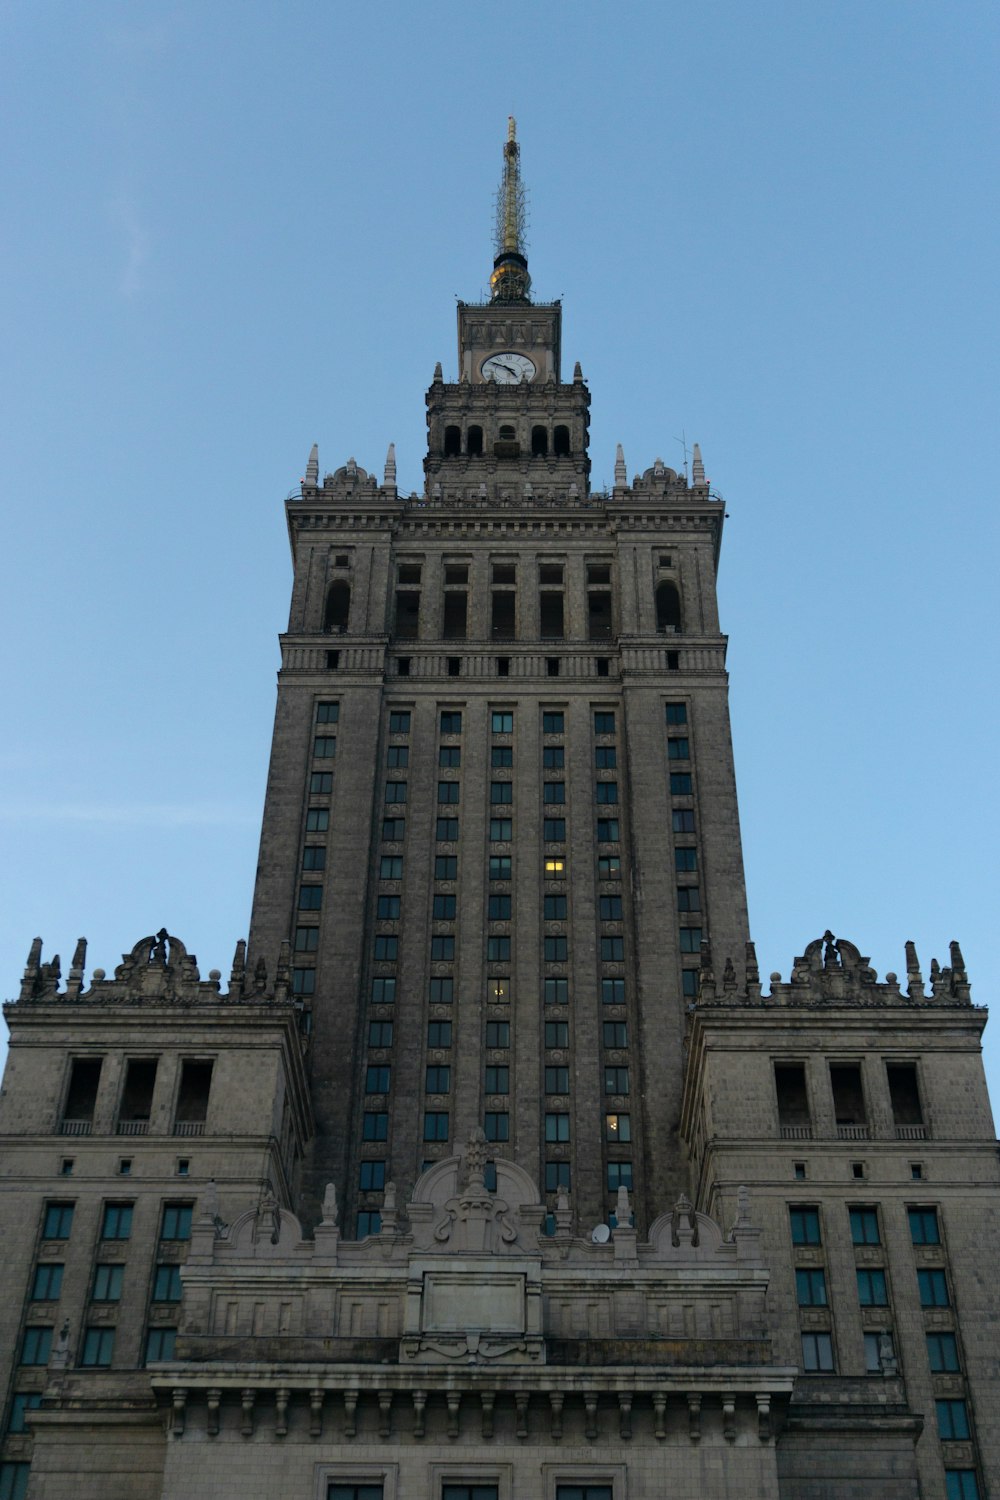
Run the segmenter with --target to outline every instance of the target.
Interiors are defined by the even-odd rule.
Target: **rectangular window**
[[[615,713],[606,711],[594,711],[594,731],[596,735],[615,735]]]
[[[680,952],[685,953],[696,953],[700,951],[703,933],[701,927],[687,927],[680,929]]]
[[[390,1067],[386,1065],[369,1065],[366,1070],[365,1089],[366,1094],[383,1094],[388,1092],[390,1087]]]
[[[335,736],[325,736],[319,735],[314,738],[313,753],[315,758],[331,758],[335,756],[337,741]]]
[[[951,1373],[958,1372],[960,1368],[957,1345],[956,1335],[950,1332],[938,1333],[927,1332],[926,1339],[930,1370],[935,1373]]]
[[[512,819],[494,818],[490,820],[489,838],[491,842],[509,842],[512,838]]]
[[[605,936],[600,938],[600,955],[602,962],[620,962],[624,960],[624,938],[620,936]]]
[[[112,1361],[115,1333],[115,1329],[90,1327],[85,1330],[80,1362],[83,1367],[110,1367]]]
[[[369,1022],[368,1043],[369,1047],[391,1047],[393,1040],[393,1021],[373,1020]]]
[[[326,850],[324,846],[307,846],[303,849],[302,862],[302,870],[309,872],[324,871],[326,864]]]
[[[98,1263],[95,1268],[92,1295],[92,1300],[96,1302],[118,1302],[121,1297],[124,1267],[120,1264]]]
[[[460,734],[462,730],[462,715],[460,711],[442,711],[440,715],[440,733],[445,734]]]
[[[381,1233],[381,1213],[376,1210],[359,1210],[357,1217],[357,1240]]]
[[[563,1004],[568,1003],[568,978],[546,978],[543,983],[543,998],[545,1004]]]
[[[922,1138],[923,1117],[918,1086],[916,1065],[912,1063],[886,1063],[886,1069],[893,1119],[898,1139]]]
[[[146,1339],[144,1361],[146,1365],[157,1362],[173,1360],[175,1354],[176,1328],[159,1328],[149,1328]]]
[[[884,1270],[858,1268],[856,1273],[859,1301],[862,1306],[888,1306],[888,1299],[886,1276]]]
[[[682,992],[686,997],[693,998],[697,996],[698,992],[699,977],[697,969],[691,968],[682,971]]]
[[[595,748],[595,764],[598,769],[613,769],[617,767],[617,751],[615,746],[606,746],[600,745]]]
[[[23,1336],[20,1360],[21,1366],[47,1366],[50,1356],[53,1330],[51,1326],[32,1325],[26,1328]]]
[[[492,936],[487,938],[487,961],[493,963],[509,960],[511,952],[511,940],[509,936]]]
[[[311,995],[315,993],[315,969],[310,967],[294,967],[292,971],[292,983],[293,993],[297,996]]]
[[[571,1185],[571,1171],[569,1162],[557,1161],[545,1161],[545,1191],[549,1193],[555,1192],[561,1189],[569,1189]]]
[[[484,1090],[488,1094],[495,1095],[509,1093],[509,1067],[505,1065],[491,1065],[486,1067],[485,1072]]]
[[[623,1021],[603,1021],[603,1043],[606,1048],[623,1048],[628,1046],[627,1031],[627,1023]]]
[[[30,1295],[31,1301],[54,1301],[60,1297],[64,1267],[63,1263],[40,1263],[36,1268]]]
[[[387,752],[387,767],[394,769],[408,768],[409,749],[407,745],[389,745]]]
[[[427,1043],[429,1048],[450,1048],[452,1044],[452,1022],[445,1020],[433,1020],[428,1023],[428,1034]]]
[[[435,856],[434,870],[434,879],[440,881],[452,881],[457,879],[457,857],[451,855]]]
[[[333,776],[331,772],[313,772],[310,777],[309,790],[311,795],[328,795],[332,792]]]
[[[692,794],[693,790],[692,774],[688,772],[671,772],[670,777],[670,794],[675,796]]]
[[[622,897],[618,895],[602,895],[599,899],[599,916],[602,921],[621,921],[623,917]]]
[[[513,713],[508,711],[493,711],[491,715],[491,733],[496,734],[509,734],[513,732]]]
[[[877,1245],[881,1243],[877,1210],[873,1207],[854,1207],[849,1210],[852,1242],[857,1245]]]
[[[597,819],[597,842],[602,843],[619,841],[619,819]]]
[[[306,817],[306,832],[313,832],[327,831],[329,827],[329,811],[325,809],[308,809]]]
[[[512,869],[510,855],[490,856],[489,863],[489,877],[490,881],[510,880]]]
[[[339,718],[339,702],[318,702],[316,706],[316,712],[315,723],[320,724],[338,723]]]
[[[832,1373],[834,1369],[832,1338],[829,1333],[802,1332],[801,1337],[802,1359],[804,1373]]]
[[[388,1129],[388,1113],[379,1111],[368,1111],[363,1114],[363,1139],[369,1141],[387,1141]]]
[[[631,1142],[631,1128],[630,1115],[626,1113],[613,1112],[605,1115],[605,1140],[609,1142]]]
[[[448,962],[454,960],[455,940],[453,935],[433,935],[431,941],[431,960],[437,962]]]
[[[319,910],[322,905],[323,884],[301,885],[299,890],[298,907],[299,911]]]
[[[410,711],[391,711],[389,717],[389,732],[393,733],[408,734],[410,730],[411,716]]]
[[[539,595],[539,613],[540,633],[541,639],[562,639],[564,635],[564,597],[561,592],[551,591],[542,591]]]
[[[675,858],[675,870],[679,873],[693,872],[697,870],[697,850],[693,848],[676,848],[674,852]]]
[[[674,726],[688,723],[687,707],[685,703],[677,702],[668,702],[665,706],[665,717],[667,725]]]
[[[971,1436],[966,1403],[964,1399],[938,1399],[935,1404],[936,1408],[938,1435],[942,1441],[968,1441]]]
[[[975,1471],[971,1469],[959,1469],[945,1468],[946,1488],[946,1500],[979,1500],[980,1492]]]
[[[450,1066],[444,1065],[428,1065],[425,1072],[425,1093],[434,1094],[440,1094],[447,1093],[450,1089]]]
[[[627,1067],[613,1067],[609,1066],[604,1068],[604,1090],[606,1094],[623,1096],[629,1094],[629,1075]]]
[[[432,915],[434,920],[450,921],[455,919],[456,913],[456,896],[452,894],[438,894],[433,897]]]
[[[917,1245],[936,1245],[941,1243],[937,1212],[934,1207],[920,1208],[911,1207],[907,1210],[912,1244]]]
[[[454,842],[458,840],[459,834],[459,820],[455,817],[439,817],[436,821],[436,842]]]
[[[363,1160],[360,1165],[359,1176],[359,1189],[364,1192],[383,1190],[385,1185],[386,1162],[382,1160]]]
[[[180,1268],[177,1264],[162,1263],[156,1266],[152,1298],[152,1302],[163,1303],[172,1303],[181,1301],[182,1290]]]
[[[373,1003],[382,1003],[391,1004],[395,1002],[396,988],[396,977],[379,977],[372,980],[371,998]]]
[[[946,1276],[943,1269],[932,1269],[920,1268],[917,1273],[921,1307],[946,1307],[950,1305],[950,1301]]]
[[[543,841],[548,842],[564,843],[566,838],[566,823],[564,818],[545,818],[543,822]]]
[[[442,1500],[498,1500],[498,1486],[493,1483],[455,1484],[447,1483],[442,1486]]]
[[[667,742],[668,752],[668,760],[685,760],[690,759],[690,750],[688,737],[670,737]]]
[[[602,1003],[609,1004],[625,1004],[625,982],[623,978],[603,978],[601,982],[602,998]]]
[[[568,961],[568,938],[564,936],[546,936],[543,941],[543,954],[545,962],[554,963],[560,963]]]
[[[701,908],[700,897],[700,891],[698,886],[680,886],[676,890],[678,912],[700,912]]]
[[[395,920],[399,918],[401,908],[400,897],[396,895],[384,895],[377,898],[377,917],[382,920]]]
[[[407,800],[407,781],[387,781],[385,786],[384,801],[388,804],[404,804]]]
[[[8,1429],[8,1433],[13,1434],[26,1432],[26,1412],[40,1408],[42,1393],[19,1393],[12,1396]],[[13,1500],[14,1495],[23,1496],[26,1492],[26,1484],[28,1464],[22,1465],[5,1465],[0,1468],[0,1500]],[[4,1469],[23,1466],[25,1473],[25,1484],[20,1491],[13,1490],[8,1482],[6,1489]]]
[[[491,894],[488,899],[488,916],[490,921],[504,921],[510,919],[512,908],[512,898],[510,894]]]
[[[673,809],[671,814],[673,833],[695,833],[695,817],[692,809]]]
[[[544,1086],[546,1095],[565,1095],[569,1093],[569,1071],[567,1067],[561,1066],[547,1066],[544,1070]]]
[[[429,983],[429,999],[431,1003],[451,1003],[453,999],[453,979],[449,976],[432,978]]]
[[[600,856],[598,860],[598,874],[600,879],[620,878],[621,863],[619,854],[610,856]]]
[[[126,1240],[130,1238],[132,1225],[133,1211],[133,1203],[105,1204],[102,1222],[101,1235],[102,1240]]]
[[[456,781],[439,781],[437,789],[438,802],[444,804],[457,804],[460,800],[460,783]]]
[[[597,804],[613,805],[618,803],[618,783],[609,781],[596,783],[595,795]]]
[[[462,751],[461,746],[455,745],[444,745],[439,748],[438,764],[440,768],[460,768]]]
[[[543,750],[543,769],[563,769],[565,764],[565,748],[561,745],[544,745]]]
[[[543,861],[543,873],[546,880],[560,880],[565,878],[566,870],[566,863],[564,859],[558,858],[548,858]]]
[[[543,913],[545,921],[553,921],[566,920],[568,911],[568,897],[562,893],[553,895],[545,895],[543,899]]]
[[[423,1138],[424,1142],[447,1142],[449,1135],[449,1114],[445,1111],[428,1111],[424,1113]]]
[[[484,1115],[484,1132],[488,1142],[507,1142],[509,1138],[509,1114],[505,1111],[486,1111]]]
[[[193,1205],[189,1203],[164,1204],[161,1223],[160,1238],[165,1241],[186,1241],[190,1239],[193,1213]]]
[[[393,962],[397,960],[398,946],[398,938],[394,935],[378,935],[374,941],[374,960],[378,962]]]
[[[625,1187],[631,1190],[633,1186],[633,1165],[631,1161],[607,1162],[607,1187],[610,1192],[616,1192],[619,1187]]]
[[[570,1115],[565,1113],[551,1113],[545,1113],[544,1131],[545,1141],[549,1143],[566,1143],[570,1141]]]
[[[821,1241],[820,1221],[818,1208],[810,1206],[789,1206],[792,1243],[796,1245],[819,1245]]]
[[[564,713],[555,711],[545,711],[542,716],[542,729],[544,734],[562,735],[564,731]]]
[[[565,781],[548,781],[543,784],[543,802],[547,804],[562,804],[566,802],[565,789]]]
[[[492,805],[511,804],[513,787],[511,781],[492,781],[490,788],[490,801]]]
[[[405,837],[405,818],[384,818],[382,824],[382,840],[386,842],[401,842]]]
[[[564,1048],[569,1046],[569,1026],[567,1021],[545,1021],[544,1026],[544,1044],[546,1048]]]
[[[510,768],[513,764],[513,747],[508,745],[494,745],[491,750],[491,767],[496,768]]]
[[[487,1048],[507,1048],[510,1043],[510,1023],[506,1021],[490,1021],[486,1023],[485,1044]]]

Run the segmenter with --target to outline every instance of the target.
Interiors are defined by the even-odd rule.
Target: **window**
[[[549,1143],[566,1143],[570,1141],[570,1117],[567,1113],[545,1113],[544,1130],[545,1141]]]
[[[542,763],[544,769],[563,769],[565,764],[565,748],[561,745],[544,745],[543,750],[543,758]]]
[[[363,1114],[363,1139],[367,1141],[386,1141],[388,1134],[388,1113],[379,1111],[368,1111]]]
[[[802,1360],[804,1373],[832,1373],[834,1369],[832,1338],[829,1333],[802,1332],[801,1336]]]
[[[329,795],[332,791],[333,777],[331,772],[313,772],[310,777],[309,788],[311,795]]]
[[[604,895],[599,898],[599,916],[602,921],[621,921],[623,916],[622,899],[621,895]]]
[[[943,1269],[918,1269],[917,1275],[921,1307],[948,1307],[950,1303],[946,1275]]]
[[[886,1071],[893,1117],[897,1138],[904,1139],[923,1138],[923,1117],[918,1086],[916,1065],[912,1063],[886,1063]]]
[[[566,823],[564,818],[545,818],[543,822],[543,841],[548,842],[555,842],[560,843],[565,842],[566,834]]]
[[[52,1240],[64,1240],[69,1238],[73,1219],[74,1205],[65,1203],[49,1203],[46,1207],[43,1223],[42,1234],[43,1239]]]
[[[884,1270],[858,1268],[856,1274],[860,1306],[888,1306],[888,1299],[886,1276]]]
[[[693,793],[693,783],[691,773],[687,772],[671,772],[670,777],[670,792],[672,796],[689,795]]]
[[[52,1327],[34,1325],[26,1328],[23,1336],[20,1360],[21,1366],[47,1366],[50,1357],[53,1331]]]
[[[547,804],[565,804],[565,781],[548,781],[543,784],[543,802]]]
[[[566,862],[562,859],[548,858],[543,863],[543,871],[545,879],[554,880],[560,880],[565,877],[566,869]]]
[[[442,634],[445,639],[456,640],[466,639],[467,633],[468,595],[464,589],[446,591],[444,597],[443,628]],[[458,675],[451,673],[449,660],[449,675]]]
[[[618,784],[614,782],[598,782],[595,789],[596,803],[601,804],[618,804]]]
[[[672,814],[672,830],[676,833],[695,833],[695,817],[692,809],[673,809]]]
[[[675,869],[678,873],[685,872],[693,872],[697,870],[697,850],[693,848],[676,848],[674,852],[675,856]]]
[[[303,871],[311,872],[324,871],[326,864],[326,850],[324,846],[307,846],[303,849],[302,864]]]
[[[391,1047],[393,1039],[393,1021],[373,1020],[369,1022],[368,1045],[372,1047]]]
[[[799,1063],[775,1063],[774,1072],[779,1124],[779,1128],[788,1132],[787,1138],[805,1138],[809,1136],[811,1123],[804,1064]]]
[[[0,1500],[25,1500],[30,1470],[30,1463],[25,1461],[0,1462]],[[41,1402],[30,1397],[29,1405],[36,1406]]]
[[[604,1070],[604,1090],[606,1094],[625,1096],[629,1094],[629,1073],[627,1067],[607,1066]]]
[[[682,953],[699,953],[703,936],[701,927],[681,928],[679,934],[680,942],[679,946]]]
[[[428,1111],[424,1113],[423,1138],[426,1143],[435,1141],[446,1142],[449,1136],[449,1114],[445,1111]]]
[[[914,1245],[936,1245],[940,1243],[940,1234],[936,1208],[931,1207],[925,1208],[916,1208],[910,1207],[908,1213],[911,1240]]]
[[[511,880],[511,856],[505,855],[503,856],[490,856],[489,863],[489,879],[492,881]]]
[[[456,896],[452,894],[438,894],[433,897],[432,915],[434,920],[454,920],[456,913]]]
[[[516,594],[512,591],[493,591],[491,599],[491,638],[495,640],[511,640],[515,637],[516,621]]]
[[[627,1031],[627,1023],[623,1021],[603,1021],[603,1043],[606,1048],[623,1048],[628,1046]]]
[[[685,760],[690,759],[690,752],[689,741],[687,737],[668,737],[667,745],[668,753],[668,760]]]
[[[668,702],[665,706],[665,718],[668,726],[684,725],[688,723],[687,704],[680,702]]]
[[[876,1245],[881,1244],[877,1210],[872,1207],[855,1207],[850,1209],[850,1223],[852,1242],[858,1244]]]
[[[410,730],[411,716],[410,711],[392,711],[389,716],[389,732],[393,733],[408,734]]]
[[[676,892],[678,912],[700,912],[701,908],[700,897],[700,891],[698,886],[683,886],[677,888]]]
[[[631,1129],[630,1114],[613,1112],[605,1115],[605,1140],[612,1143],[617,1142],[631,1142]]]
[[[569,1162],[557,1161],[545,1161],[545,1191],[550,1193],[563,1189],[569,1190],[571,1184],[571,1170]]]
[[[132,1225],[133,1209],[133,1203],[105,1204],[101,1232],[101,1238],[105,1240],[126,1240],[130,1238]]]
[[[429,983],[429,1000],[433,1003],[451,1003],[453,999],[453,979],[449,976],[432,978]]]
[[[112,1361],[115,1333],[114,1329],[94,1327],[90,1327],[85,1330],[80,1362],[83,1367],[109,1367]]]
[[[509,734],[513,732],[513,713],[506,711],[493,711],[491,715],[491,730],[493,734]]]
[[[381,1232],[381,1215],[379,1211],[365,1210],[359,1210],[357,1217],[357,1239],[361,1239]]]
[[[698,970],[692,968],[682,970],[682,992],[686,997],[693,998],[697,996],[699,983]]]
[[[361,1161],[359,1175],[359,1189],[364,1192],[373,1191],[380,1191],[384,1189],[386,1164],[384,1160],[372,1160]]]
[[[510,1024],[506,1021],[490,1021],[486,1023],[485,1044],[488,1048],[507,1048],[510,1043]]]
[[[18,1393],[13,1396],[11,1403],[8,1433],[12,1434],[23,1433],[26,1429],[25,1415],[28,1411],[38,1409],[42,1398],[41,1393]],[[5,1490],[3,1469],[15,1467],[14,1465],[4,1465],[0,1470],[0,1497],[4,1500],[9,1500],[11,1492],[8,1486]],[[28,1464],[22,1465],[27,1472]]]
[[[567,896],[563,894],[544,895],[543,908],[544,920],[549,921],[563,920],[567,919],[568,903]]]
[[[546,1048],[566,1048],[569,1044],[569,1026],[567,1021],[545,1021],[544,1026],[544,1044]]]
[[[387,1093],[390,1087],[390,1067],[386,1065],[369,1065],[366,1070],[365,1089],[366,1094],[382,1094]]]
[[[440,881],[452,881],[457,879],[457,857],[450,855],[443,856],[439,855],[435,857],[434,870],[434,879]]]
[[[396,769],[407,768],[408,764],[409,749],[407,745],[389,745],[387,752],[387,767]]]
[[[633,1184],[633,1165],[631,1161],[607,1162],[607,1187],[610,1192],[616,1192],[621,1186],[632,1190]]]
[[[149,1328],[146,1340],[144,1361],[147,1365],[155,1362],[173,1360],[175,1351],[176,1328],[159,1328]]]
[[[373,979],[372,984],[371,998],[373,1003],[382,1003],[391,1004],[395,1002],[396,986],[396,977],[380,977]]]
[[[446,962],[454,960],[455,940],[453,935],[433,935],[431,941],[431,960],[437,962]]]
[[[374,960],[378,962],[393,962],[397,959],[398,947],[398,938],[394,935],[380,935],[375,937],[374,946]]]
[[[621,978],[603,978],[601,982],[602,996],[602,1003],[609,1004],[625,1004],[625,981]]]
[[[599,735],[615,735],[615,713],[606,711],[594,711],[594,734]]]
[[[564,638],[564,597],[562,592],[547,590],[542,590],[539,595],[539,619],[540,635],[542,639],[556,640]]]
[[[621,870],[620,855],[600,856],[598,860],[598,874],[600,879],[619,878]]]
[[[186,1241],[190,1239],[193,1211],[193,1205],[189,1203],[164,1204],[161,1226],[160,1239],[167,1241]]]
[[[821,1241],[819,1211],[816,1207],[790,1206],[790,1224],[792,1243],[798,1245],[819,1245]]]
[[[332,758],[336,753],[336,747],[337,741],[335,736],[318,736],[314,737],[313,753],[315,758]]]
[[[433,1020],[428,1023],[428,1035],[427,1042],[429,1048],[450,1048],[452,1044],[452,1021]]]
[[[551,734],[562,735],[564,731],[564,713],[555,711],[544,711],[542,717],[542,726],[543,734]]]
[[[565,935],[558,936],[546,936],[543,941],[543,954],[545,962],[566,962],[568,958],[568,939]]]
[[[394,920],[399,918],[401,908],[400,897],[396,895],[384,895],[378,897],[377,906],[377,917],[382,920]]]
[[[509,1114],[504,1111],[487,1111],[484,1115],[484,1131],[487,1141],[494,1142],[505,1142],[509,1140]]]
[[[979,1500],[980,1492],[975,1471],[971,1469],[957,1469],[945,1468],[946,1488],[946,1500]]]
[[[619,841],[619,819],[597,819],[597,839],[599,843]]]
[[[445,734],[459,734],[462,730],[462,714],[458,711],[442,711],[440,715],[440,733]]]
[[[505,1065],[491,1065],[486,1067],[485,1074],[484,1088],[486,1093],[494,1095],[509,1093],[509,1067]]]
[[[437,789],[439,803],[448,804],[457,804],[460,800],[460,783],[456,781],[439,781]]]
[[[389,842],[401,842],[405,837],[405,818],[384,818],[382,824],[382,840]]]
[[[543,998],[545,1004],[564,1004],[568,1002],[568,978],[545,978],[543,985]]]
[[[388,804],[404,804],[407,799],[407,783],[403,781],[387,781],[385,786],[384,801]]]
[[[598,745],[595,750],[595,763],[597,769],[613,769],[617,767],[617,751],[615,746]]]
[[[46,1301],[58,1299],[61,1293],[61,1289],[64,1267],[62,1263],[41,1263],[36,1268],[29,1300],[36,1301]]]
[[[156,1266],[152,1296],[152,1300],[159,1303],[166,1302],[170,1303],[180,1301],[182,1293],[180,1267],[175,1264],[164,1263]]]
[[[958,1353],[956,1335],[950,1332],[937,1333],[927,1332],[926,1337],[928,1358],[931,1371],[935,1373],[950,1373],[959,1371],[960,1367]]]
[[[491,842],[509,842],[512,838],[512,820],[508,818],[495,818],[490,820],[490,826],[489,837]]]
[[[312,910],[319,910],[322,904],[323,884],[303,885],[299,888],[298,907],[299,911]]]
[[[488,915],[490,921],[502,921],[511,919],[512,899],[509,894],[491,894],[488,899]]]
[[[564,1066],[547,1066],[544,1070],[544,1086],[546,1095],[564,1095],[569,1093],[569,1069]]]
[[[512,803],[512,781],[492,781],[490,788],[490,802],[494,805]]]
[[[426,1067],[425,1076],[425,1093],[434,1094],[440,1094],[447,1093],[450,1088],[450,1066],[432,1065]]]
[[[95,1268],[92,1296],[94,1302],[118,1302],[121,1297],[124,1267],[120,1264],[98,1263]]]
[[[436,821],[436,829],[435,836],[437,842],[454,842],[458,840],[459,834],[459,820],[455,817],[439,817]]]
[[[487,962],[505,962],[510,959],[511,949],[511,940],[509,936],[492,936],[487,938]]]
[[[496,768],[510,768],[513,764],[513,747],[508,745],[494,745],[491,749],[491,767]]]
[[[445,1483],[442,1488],[442,1500],[498,1500],[498,1487],[495,1483],[473,1484],[455,1484]]]
[[[938,1435],[942,1441],[967,1441],[971,1436],[966,1403],[964,1399],[937,1399],[936,1404]]]
[[[328,831],[329,826],[329,811],[325,809],[311,809],[307,811],[306,822],[306,832],[312,832]]]
[[[605,936],[600,938],[600,956],[602,962],[620,962],[624,960],[624,938],[620,936]]]

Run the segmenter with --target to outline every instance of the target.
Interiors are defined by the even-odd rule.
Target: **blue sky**
[[[166,924],[210,967],[225,969],[247,926],[289,570],[282,506],[316,440],[324,470],[349,457],[377,470],[395,440],[402,487],[420,485],[426,387],[437,359],[455,371],[454,299],[479,296],[490,270],[492,206],[507,113],[517,114],[530,197],[530,262],[537,296],[564,298],[564,359],[580,359],[592,390],[594,483],[608,481],[619,440],[632,473],[696,440],[729,511],[721,578],[751,915],[762,971],[781,970],[826,926],[858,943],[880,971],[903,968],[903,941],[914,939],[925,968],[959,938],[979,1002],[989,1002],[996,899],[998,221],[996,199],[1000,11],[992,4],[884,0],[691,4],[375,5],[7,0],[0,12],[2,394],[0,444],[5,580],[0,968],[13,995],[32,935],[67,958],[81,932],[90,939],[89,964],[110,968],[141,935]],[[1000,1034],[988,1050],[1000,1075]]]

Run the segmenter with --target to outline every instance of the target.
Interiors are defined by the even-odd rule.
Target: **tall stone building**
[[[959,948],[925,980],[908,944],[905,986],[828,932],[763,988],[749,936],[715,578],[724,516],[695,447],[690,477],[655,462],[630,481],[620,449],[611,491],[590,487],[589,391],[579,366],[563,380],[561,305],[533,301],[524,250],[518,142],[510,122],[489,301],[459,305],[457,380],[436,369],[428,394],[424,492],[401,494],[391,447],[381,484],[352,460],[321,479],[316,449],[287,515],[294,567],[251,928],[225,984],[164,930],[137,943],[109,977],[77,947],[67,977],[33,944],[18,1000],[5,1008],[12,1042],[0,1108],[6,1296],[0,1305],[4,1416],[0,1500],[300,1495],[311,1500],[645,1500],[649,1497],[983,1497],[998,1493],[998,1292],[988,1262],[1000,1219],[997,1150],[978,1046],[986,1013],[973,1005]]]

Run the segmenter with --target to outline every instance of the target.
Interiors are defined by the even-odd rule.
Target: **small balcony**
[[[92,1121],[88,1119],[71,1119],[67,1118],[60,1121],[59,1134],[66,1136],[89,1136],[92,1132]]]
[[[149,1134],[149,1123],[148,1119],[141,1120],[137,1119],[121,1119],[117,1122],[116,1134],[120,1136],[143,1136]]]
[[[191,1137],[204,1135],[205,1130],[205,1121],[183,1121],[179,1120],[174,1123],[173,1136]]]
[[[895,1124],[895,1138],[900,1141],[918,1141],[928,1139],[928,1131],[925,1124]]]
[[[857,1141],[869,1139],[869,1130],[867,1124],[847,1124],[837,1123],[837,1138],[846,1141]]]
[[[781,1140],[812,1140],[812,1129],[810,1124],[786,1124],[782,1123],[779,1128]]]

